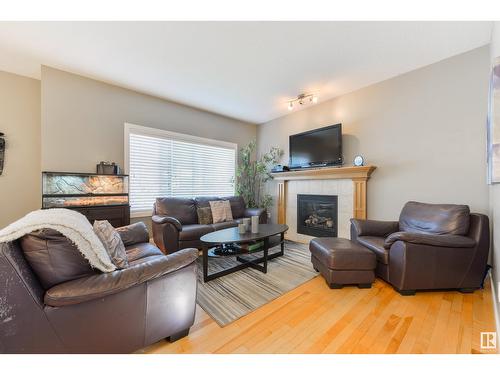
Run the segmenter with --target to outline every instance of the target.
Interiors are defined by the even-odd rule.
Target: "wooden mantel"
[[[367,181],[372,173],[377,168],[374,166],[351,166],[349,167],[333,167],[315,168],[285,172],[273,173],[271,174],[274,179],[278,181],[278,223],[286,224],[286,202],[287,182],[294,180],[314,180],[337,179],[351,179],[353,182],[354,195],[353,212],[353,218],[366,219],[367,215]]]

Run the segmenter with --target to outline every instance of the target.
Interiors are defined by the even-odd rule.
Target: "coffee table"
[[[203,257],[203,273],[204,283],[217,278],[250,267],[267,274],[267,264],[268,260],[284,255],[284,233],[288,230],[288,226],[283,224],[259,224],[259,232],[255,233],[247,232],[240,235],[238,227],[224,229],[209,233],[201,237]],[[252,243],[256,241],[263,241],[264,243],[262,248],[253,252],[243,251],[238,252],[234,251],[230,251],[226,253],[222,252],[220,256],[235,256],[239,263],[239,265],[208,275],[208,266],[209,252],[215,248],[227,245],[231,246]],[[263,252],[263,256],[256,259],[248,259],[244,254],[253,254],[259,252]],[[267,250],[278,245],[282,246],[280,251],[269,255]]]

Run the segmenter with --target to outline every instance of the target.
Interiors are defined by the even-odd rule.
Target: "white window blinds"
[[[128,147],[129,181],[131,212],[132,216],[150,215],[156,197],[191,197],[207,195],[221,196],[234,194],[234,184],[236,153],[236,145],[195,137],[191,137],[159,130],[148,131],[141,127],[135,126],[128,129]]]

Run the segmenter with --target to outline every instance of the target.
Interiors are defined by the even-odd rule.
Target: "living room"
[[[500,319],[499,208],[500,159],[497,148],[500,131],[500,23],[492,20],[466,21],[122,21],[9,21],[0,21],[0,192],[2,211],[0,225],[0,354],[271,354],[475,354],[497,358],[496,338]]]

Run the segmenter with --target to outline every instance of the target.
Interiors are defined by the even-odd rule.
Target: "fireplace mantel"
[[[273,173],[271,174],[274,179],[278,181],[318,179],[349,179],[364,178],[368,179],[372,173],[377,168],[374,166],[350,166],[348,167],[334,167],[314,168],[285,172]]]
[[[366,219],[367,215],[367,181],[376,167],[369,164],[369,166],[330,167],[299,170],[286,172],[272,173],[272,177],[278,182],[278,223],[286,224],[286,204],[287,182],[295,180],[317,180],[340,179],[352,179],[354,192],[353,213],[352,218]]]

